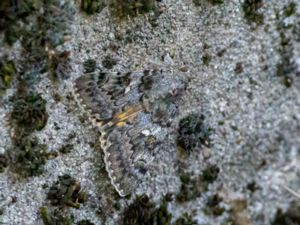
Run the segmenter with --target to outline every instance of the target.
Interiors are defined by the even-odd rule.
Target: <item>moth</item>
[[[187,85],[187,80],[185,76],[178,73],[174,73],[170,70],[156,70],[144,70],[143,72],[113,73],[106,73],[102,72],[86,74],[76,79],[73,85],[73,91],[74,97],[78,105],[87,116],[90,123],[98,129],[101,134],[99,139],[100,145],[104,152],[104,159],[107,171],[112,184],[120,196],[124,196],[131,193],[137,185],[138,177],[146,173],[154,153],[154,149],[159,148],[159,144],[163,144],[164,133],[170,129],[170,125],[178,113],[178,102]]]

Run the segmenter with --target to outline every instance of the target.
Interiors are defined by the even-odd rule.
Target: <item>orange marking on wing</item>
[[[138,113],[142,111],[142,107],[140,106],[130,106],[126,111],[119,113],[115,115],[112,121],[116,126],[123,126],[125,125],[127,120],[136,116],[137,116]]]

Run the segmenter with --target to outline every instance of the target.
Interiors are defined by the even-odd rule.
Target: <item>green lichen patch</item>
[[[284,212],[280,209],[278,209],[274,219],[272,223],[272,225],[300,225],[300,205],[299,201],[297,202],[292,202],[290,206],[287,211]]]
[[[260,25],[262,24],[264,20],[264,16],[263,14],[259,12],[259,10],[263,5],[263,0],[245,0],[243,4],[242,3],[242,7],[244,14],[245,19],[249,22],[247,23],[257,23],[255,24]]]
[[[67,213],[60,209],[53,209],[55,210],[48,209],[45,207],[41,207],[40,212],[41,218],[43,222],[44,225],[73,225],[74,218],[73,217],[73,216],[68,213]]]
[[[24,137],[19,139],[15,140],[14,146],[8,150],[8,154],[10,169],[14,172],[18,174],[22,177],[34,176],[39,175],[43,172],[44,165],[50,154],[47,151],[47,145],[39,144],[36,138]]]
[[[42,98],[40,94],[31,92],[30,94],[22,96],[14,96],[12,99],[13,109],[10,115],[10,118],[16,130],[22,130],[21,133],[26,133],[31,132],[35,130],[40,130],[44,128],[47,122],[48,118],[48,114],[46,110],[46,101]]]
[[[123,225],[155,225],[153,224],[160,225],[170,225],[171,218],[171,214],[168,212],[167,207],[167,202],[165,201],[158,207],[152,202],[151,201],[149,197],[145,195],[144,195],[137,197],[133,203],[126,208],[123,214]]]
[[[210,136],[212,132],[212,129],[207,126],[205,122],[205,117],[202,115],[192,114],[180,120],[179,125],[179,129],[178,133],[177,142],[178,146],[187,152],[188,152],[201,149],[204,146],[210,146]]]
[[[14,61],[10,61],[2,60],[0,62],[0,94],[8,88],[10,87],[12,81],[14,76],[15,76],[16,70],[15,66],[13,62]]]
[[[56,206],[62,207],[67,206],[75,208],[79,208],[82,203],[86,202],[87,198],[87,197],[86,193],[82,190],[81,189],[81,185],[73,178],[70,175],[66,174],[62,176],[59,176],[58,181],[55,182],[51,187],[47,195],[47,199],[50,201],[51,205]]]
[[[150,11],[155,9],[156,6],[155,1],[156,0],[112,0],[110,5],[112,10],[117,17],[126,18],[124,17],[131,16],[137,16],[137,15],[150,12]]]
[[[174,225],[197,225],[198,223],[194,220],[192,218],[189,214],[185,213],[177,219],[174,223]]]
[[[81,0],[81,5],[80,7],[82,11],[86,12],[86,13],[91,15],[92,14],[98,13],[102,11],[102,10],[106,5],[104,0]]]

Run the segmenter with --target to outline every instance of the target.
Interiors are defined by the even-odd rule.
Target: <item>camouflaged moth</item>
[[[131,193],[137,184],[137,174],[146,172],[153,153],[153,149],[157,147],[159,142],[164,140],[160,133],[160,129],[167,129],[172,120],[178,113],[178,100],[185,89],[187,84],[187,80],[184,75],[165,70],[146,70],[142,72],[116,73],[102,73],[104,72],[86,74],[75,80],[73,91],[76,102],[87,115],[90,122],[99,129],[101,135],[99,139],[101,147],[104,151],[106,168],[112,184],[121,197]]]

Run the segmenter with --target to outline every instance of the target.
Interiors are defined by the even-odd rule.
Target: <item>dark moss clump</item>
[[[193,200],[194,200],[202,195],[201,194],[205,191],[205,187],[201,184],[201,180],[197,178],[191,178],[191,175],[187,174],[180,176],[181,183],[181,187],[179,192],[176,196],[176,201],[179,203],[181,203]]]
[[[51,77],[52,81],[56,81],[60,79],[66,79],[70,77],[71,70],[70,59],[70,52],[68,51],[64,51],[60,52],[56,52],[49,57],[47,63],[48,67],[47,70],[49,71],[50,79]]]
[[[201,176],[201,180],[204,182],[208,183],[208,184],[213,182],[217,179],[219,172],[220,171],[218,167],[214,165],[211,165],[204,169]]]
[[[288,88],[292,86],[293,82],[293,78],[286,76],[282,79],[282,84]]]
[[[180,120],[179,125],[179,133],[177,139],[178,146],[188,152],[201,149],[203,145],[204,146],[210,146],[210,137],[212,130],[211,128],[207,127],[204,121],[205,117],[201,115],[192,114]]]
[[[68,136],[64,141],[65,144],[61,146],[61,147],[58,151],[62,154],[67,154],[71,152],[74,147],[74,146],[75,145],[71,144],[72,140],[76,137],[75,133],[71,132]]]
[[[111,7],[113,11],[118,17],[137,16],[138,14],[147,13],[155,9],[155,0],[112,0]]]
[[[241,62],[237,62],[239,63],[236,63],[236,66],[234,72],[235,70],[235,74],[239,74],[243,73],[243,64]]]
[[[22,59],[19,63],[22,70],[23,77],[29,76],[31,80],[37,80],[36,75],[38,73],[44,73],[45,71],[49,71],[51,76],[54,77],[59,76],[54,73],[61,73],[68,74],[68,71],[63,71],[67,66],[68,60],[63,59],[61,52],[56,52],[56,47],[64,43],[68,38],[70,31],[68,24],[71,20],[73,16],[73,9],[72,9],[69,1],[51,0],[47,1],[25,0],[18,1],[1,1],[0,6],[0,12],[1,16],[0,21],[0,29],[4,34],[4,41],[10,45],[19,40],[22,46]]]
[[[297,10],[297,4],[294,2],[292,2],[288,4],[284,9],[284,15],[285,17],[289,17],[296,14]]]
[[[7,159],[8,161],[7,157],[3,154],[0,154],[0,173],[4,172],[4,171],[7,166]]]
[[[255,24],[260,25],[263,23],[264,19],[264,18],[263,14],[259,13],[258,11],[263,5],[263,0],[245,0],[242,6],[244,13],[244,15],[246,19],[249,23],[257,23]]]
[[[16,69],[14,64],[13,61],[7,61],[1,60],[0,63],[0,93],[10,87],[10,85],[16,72]]]
[[[248,183],[246,187],[246,189],[252,193],[253,193],[260,188],[258,187],[256,182],[255,181],[251,181],[253,182]]]
[[[79,183],[73,178],[69,175],[66,174],[62,176],[59,176],[58,181],[53,184],[49,191],[47,195],[47,198],[53,206],[57,206],[61,207],[68,206],[75,208],[79,208],[81,203],[83,203],[87,200],[87,196],[85,192],[81,190],[81,187]]]
[[[81,0],[81,10],[91,15],[92,14],[101,12],[102,10],[106,5],[105,6],[105,1],[103,0]]]
[[[224,0],[205,0],[208,2],[213,5],[219,5],[224,3]],[[201,6],[201,3],[205,2],[202,0],[193,0],[193,3],[197,6]]]
[[[38,175],[42,173],[44,168],[44,165],[49,156],[49,153],[47,153],[47,145],[39,144],[36,138],[24,137],[23,138],[16,140],[13,147],[8,151],[9,160],[11,169],[23,177],[32,176]]]
[[[292,43],[290,39],[287,39],[285,33],[282,32],[281,35],[281,45],[280,49],[281,59],[279,63],[277,65],[277,76],[282,77],[282,84],[283,84],[287,87],[291,87],[293,80],[294,71],[296,71],[296,66],[293,61],[292,58],[291,51],[292,53]]]
[[[37,56],[40,60],[41,55],[46,57],[46,61],[49,55],[49,51],[54,49],[65,42],[66,36],[70,34],[70,30],[68,24],[72,19],[72,9],[70,6],[68,1],[52,0],[48,1],[40,1],[43,2],[35,6],[35,13],[31,16],[33,20],[31,30],[24,30],[21,34],[25,37],[22,40],[22,44],[29,52],[31,56]],[[36,51],[37,55],[33,52]]]
[[[31,137],[30,134],[34,131],[43,129],[47,123],[48,117],[46,110],[46,102],[39,94],[35,93],[25,94],[21,93],[12,97],[13,108],[10,114],[10,120],[12,128],[11,136],[13,145],[8,151],[7,153],[11,170],[17,173],[23,177],[39,175],[43,172],[44,164],[50,155],[47,151],[47,146],[39,143],[35,137]],[[18,88],[22,89],[21,84]]]
[[[207,1],[214,5],[217,5],[225,3],[224,2],[224,0],[209,0]]]
[[[280,209],[278,209],[273,222],[272,221],[272,225],[300,225],[300,203],[298,202],[293,202],[290,206],[288,210],[286,212],[282,212],[282,210]]]
[[[194,220],[193,220],[191,216],[186,213],[185,213],[177,219],[174,224],[175,225],[197,225],[198,223]]]
[[[30,93],[30,94],[23,96],[16,96],[12,99],[13,105],[13,109],[10,116],[14,124],[18,127],[22,129],[27,131],[40,130],[44,128],[47,122],[48,118],[48,114],[46,110],[46,101],[42,98],[40,94],[34,93]]]
[[[78,222],[77,225],[94,225],[94,223],[93,223],[88,220],[82,220]]]
[[[86,60],[83,64],[84,69],[84,73],[90,73],[95,72],[96,68],[96,61],[92,59],[90,59]]]
[[[66,213],[60,209],[58,209],[50,210],[44,207],[41,207],[40,212],[41,217],[44,225],[72,225],[74,220],[73,216],[67,213]]]
[[[137,197],[137,199],[127,208],[126,208],[123,214],[123,225],[155,225],[153,224],[160,225],[170,225],[171,217],[167,209],[167,202],[165,201],[157,208],[154,203],[150,201],[149,197],[145,195]]]
[[[71,11],[68,3],[57,0],[42,1],[28,0],[23,0],[21,1],[1,1],[0,10],[2,16],[0,20],[0,30],[4,31],[5,35],[5,39],[8,44],[13,44],[16,40],[21,39],[24,47],[27,47],[26,50],[30,50],[32,54],[34,50],[40,50],[45,53],[45,46],[52,49],[64,41],[64,37],[68,32],[67,22],[70,21]],[[36,55],[40,57],[40,54]]]
[[[291,87],[292,86],[294,82],[300,74],[300,72],[297,67],[297,64],[294,59],[295,57],[293,53],[295,46],[294,48],[295,39],[300,40],[299,30],[300,23],[297,24],[297,23],[290,25],[287,26],[284,21],[285,17],[284,15],[280,15],[278,14],[277,16],[279,20],[277,25],[277,29],[280,35],[280,41],[279,46],[280,46],[278,50],[281,56],[280,60],[277,64],[277,70],[276,72],[277,76],[281,77],[281,83],[287,87]]]
[[[20,25],[21,24],[26,21],[26,20],[35,10],[35,6],[34,1],[30,0],[25,0],[21,1],[1,1],[0,6],[0,31],[4,33],[4,39],[7,43],[11,45],[12,44],[17,40],[19,39],[20,35],[20,33],[22,29]]]
[[[219,57],[223,57],[227,50],[228,49],[221,49],[221,50],[217,52],[217,56]]]
[[[205,213],[209,215],[218,216],[222,215],[224,213],[225,209],[219,205],[222,200],[217,194],[216,194],[212,196],[207,200],[206,207],[204,210]]]
[[[71,144],[65,144],[67,145],[63,145],[59,150],[60,153],[65,154],[72,152],[70,151],[75,147]]]
[[[117,60],[113,58],[110,56],[106,56],[102,62],[102,65],[107,69],[111,69],[117,64]]]
[[[202,60],[204,65],[207,66],[208,66],[211,60],[211,56],[210,55],[206,53],[206,54],[203,55]]]
[[[181,184],[180,192],[176,195],[176,202],[181,203],[189,201],[194,200],[198,197],[200,197],[203,192],[207,191],[208,187],[209,184],[214,182],[217,179],[219,171],[219,168],[213,165],[209,166],[205,169],[203,171],[201,175],[196,177],[192,177],[191,174],[185,174],[180,176]]]

